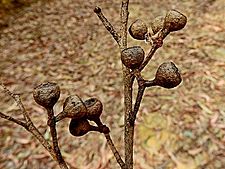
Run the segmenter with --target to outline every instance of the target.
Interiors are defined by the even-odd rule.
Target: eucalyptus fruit
[[[178,11],[176,10],[170,10],[169,13],[168,11],[164,20],[164,29],[166,29],[170,32],[177,31],[185,27],[185,26],[187,22],[187,17]]]
[[[72,95],[68,97],[67,97],[65,101],[64,102],[63,107],[63,111],[59,114],[56,116],[56,121],[59,121],[67,117],[67,118],[80,119],[87,115],[87,109],[84,104],[80,97],[76,95]]]
[[[158,69],[155,76],[154,83],[156,85],[166,88],[173,88],[177,86],[181,83],[182,79],[178,69],[173,62],[166,62],[162,64],[161,64]]]
[[[137,19],[137,20],[133,22],[129,28],[129,30],[128,30],[130,34],[134,39],[141,40],[145,40],[145,37],[148,32],[148,29],[146,25],[141,19]]]
[[[75,136],[82,136],[89,132],[90,130],[91,132],[91,126],[88,121],[89,120],[83,119],[78,119],[80,120],[72,119],[71,120],[69,126],[69,130],[72,135]]]
[[[85,105],[87,109],[87,113],[86,118],[89,120],[95,121],[98,125],[102,125],[100,120],[100,116],[101,116],[103,110],[103,106],[101,102],[101,101],[96,98],[91,98],[85,101],[84,102]]]
[[[40,105],[47,109],[52,109],[55,104],[58,100],[60,96],[60,90],[59,86],[55,83],[51,82],[45,82],[47,83],[43,83],[34,88],[33,93],[34,100]]]
[[[127,67],[131,69],[135,69],[139,68],[139,67],[142,63],[144,59],[145,54],[143,49],[139,46],[132,46],[134,47],[130,47],[125,49],[121,52],[121,60],[123,64]]]
[[[87,119],[83,119],[85,118],[77,120],[75,119],[71,119],[69,126],[69,129],[70,133],[74,136],[82,136],[86,134],[91,131],[96,131],[101,133],[108,134],[110,132],[109,128],[105,125],[98,126],[98,127],[90,125],[90,124]]]
[[[155,18],[151,23],[151,28],[153,32],[153,34],[157,34],[155,33],[159,32],[159,29],[160,31],[163,27],[164,23],[164,18],[166,17],[162,16],[159,16]]]

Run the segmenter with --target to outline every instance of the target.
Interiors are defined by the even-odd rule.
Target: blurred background
[[[183,82],[177,88],[170,90],[157,87],[146,90],[144,99],[139,112],[135,132],[134,164],[136,169],[225,169],[225,37],[225,7],[224,0],[130,0],[129,10],[130,12],[129,25],[138,18],[143,20],[149,25],[156,16],[165,15],[168,10],[175,9],[185,14],[188,18],[188,22],[185,28],[179,32],[171,33],[166,39],[162,48],[158,50],[149,64],[143,71],[143,76],[147,79],[152,79],[159,65],[166,61],[173,61],[181,71]],[[119,20],[120,0],[92,0],[88,1],[78,0],[28,0],[0,0],[0,79],[10,90],[16,93],[20,93],[24,104],[32,119],[46,139],[50,139],[49,130],[46,125],[47,117],[45,110],[34,102],[32,95],[32,91],[35,86],[46,81],[53,81],[59,83],[61,90],[61,97],[55,108],[56,113],[60,112],[65,98],[71,94],[77,94],[84,99],[95,97],[99,98],[104,104],[103,122],[111,128],[112,137],[119,151],[123,156],[123,97],[122,76],[119,49],[113,39],[93,12],[93,8],[97,5],[101,7],[105,15],[118,31],[120,25]],[[58,168],[57,164],[50,158],[48,152],[24,129],[4,119],[0,119],[0,169],[33,169]],[[59,142],[62,153],[72,169],[115,169],[119,167],[107,145],[105,139],[102,134],[90,133],[82,137],[76,138],[69,134],[68,129],[69,120],[67,119],[58,124]],[[18,118],[22,118],[21,112],[11,98],[4,93],[1,88],[0,97],[0,111]],[[151,46],[142,41],[133,40],[128,34],[128,46],[141,45],[147,54]],[[135,82],[135,94],[137,89]]]

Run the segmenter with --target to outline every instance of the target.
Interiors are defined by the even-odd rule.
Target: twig
[[[126,166],[126,165],[122,159],[113,142],[111,138],[109,132],[108,134],[104,134],[107,141],[107,143],[114,155],[118,163],[122,169],[127,169]]]
[[[130,123],[134,125],[138,111],[139,111],[140,106],[144,93],[146,87],[150,87],[155,86],[155,84],[154,80],[146,80],[143,78],[139,69],[137,69],[132,72],[135,76],[138,82],[138,92],[135,103],[133,110],[132,115],[130,119]]]
[[[10,116],[3,114],[5,113],[0,112],[0,117],[15,123],[19,125],[24,127],[25,128],[26,127],[26,123],[23,122]]]
[[[151,87],[156,85],[154,80],[147,80],[146,82],[145,80],[144,86],[147,87]]]
[[[153,44],[153,45],[150,51],[146,57],[144,61],[139,68],[140,71],[142,71],[149,62],[154,54],[158,48],[156,44]]]
[[[128,10],[129,0],[122,0],[121,9],[120,16],[121,24],[120,33],[121,37],[120,46],[121,50],[122,50],[127,47],[127,30],[128,18],[129,14]]]
[[[145,85],[146,80],[144,80],[139,69],[137,69],[132,72],[136,78],[138,83],[138,92],[135,103],[132,113],[129,120],[131,121],[129,122],[133,125],[135,125],[136,116],[138,112],[142,99],[146,86]]]
[[[145,88],[145,86],[139,86],[138,89],[138,93],[136,99],[136,100],[133,111],[130,121],[130,123],[134,125],[136,118],[136,116],[140,107],[141,102],[144,94]]]
[[[50,127],[50,131],[52,138],[53,148],[56,155],[57,159],[58,162],[60,167],[64,169],[68,169],[68,168],[61,154],[58,144],[57,132],[56,127],[56,123],[54,115],[54,112],[52,108],[51,109],[47,109],[48,115],[48,126]]]
[[[100,7],[95,7],[94,11],[97,15],[105,27],[113,37],[117,43],[118,45],[120,42],[120,37],[118,33],[116,31],[113,26],[107,19],[102,12]]]
[[[13,93],[7,89],[5,85],[2,83],[1,84],[1,85],[6,93],[10,96],[12,97],[19,107],[22,112],[25,119],[27,123],[30,122],[31,122],[31,120],[28,114],[25,109],[24,104],[23,106],[22,102],[20,98],[20,95],[18,94]]]
[[[96,124],[98,125],[98,129],[95,131],[100,131],[102,134],[103,132],[107,141],[107,143],[111,150],[113,154],[116,159],[118,164],[119,164],[122,169],[127,169],[126,165],[122,159],[113,142],[109,133],[110,131],[108,127],[102,123],[100,119],[98,119],[98,122]],[[94,127],[93,125],[92,127]]]

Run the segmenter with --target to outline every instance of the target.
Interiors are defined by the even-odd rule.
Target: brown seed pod
[[[62,112],[56,116],[56,121],[59,121],[67,117],[67,118],[80,119],[87,115],[87,109],[84,104],[82,100],[81,100],[79,96],[75,95],[70,95],[72,96],[67,97],[65,101],[64,100],[63,108],[63,112]]]
[[[164,22],[164,18],[166,17],[162,16],[159,16],[155,18],[151,23],[151,28],[154,34],[158,33],[157,32],[163,28]]]
[[[146,25],[141,19],[137,19],[137,20],[133,22],[129,28],[129,32],[131,36],[135,39],[140,40],[145,40],[145,35],[147,34],[148,30],[147,26]]]
[[[181,83],[182,79],[178,69],[173,62],[166,62],[162,64],[161,64],[158,69],[155,76],[154,83],[159,86],[166,88],[173,88],[177,86]]]
[[[85,105],[87,109],[87,113],[86,117],[88,120],[92,120],[96,122],[98,122],[102,113],[103,109],[103,105],[102,105],[101,101],[96,98],[91,98],[85,101],[84,102]]]
[[[53,108],[53,107],[58,100],[60,96],[60,90],[59,86],[55,83],[51,82],[45,82],[47,83],[43,83],[34,88],[33,93],[34,100],[40,105],[47,109],[49,109]]]
[[[123,64],[127,67],[131,69],[135,69],[139,67],[142,63],[144,59],[145,54],[143,49],[139,46],[132,46],[134,47],[130,47],[125,49],[121,52],[121,60]]]
[[[170,32],[177,31],[185,27],[185,26],[187,22],[187,17],[181,13],[175,10],[170,10],[169,13],[168,11],[164,20],[164,28],[170,31]]]
[[[78,119],[80,120],[72,119],[71,120],[69,126],[69,130],[72,135],[75,136],[82,136],[89,132],[90,130],[91,132],[91,126],[88,121],[89,120],[83,119]]]

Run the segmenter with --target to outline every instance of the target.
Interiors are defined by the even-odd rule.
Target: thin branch
[[[3,114],[5,113],[0,112],[0,117],[15,123],[25,128],[27,127],[26,123],[23,122],[10,116]]]
[[[130,119],[130,123],[134,125],[138,111],[139,111],[140,106],[144,93],[146,87],[150,87],[155,86],[155,84],[154,80],[149,80],[151,81],[146,80],[143,78],[139,69],[137,69],[132,72],[135,76],[138,82],[138,92],[135,103],[131,118]]]
[[[42,145],[50,154],[55,161],[57,161],[57,157],[52,147],[49,143],[43,136],[40,132],[35,126],[32,122],[27,124],[27,128],[24,128],[28,131],[33,134],[33,135]]]
[[[56,123],[54,115],[54,112],[52,108],[51,109],[47,109],[48,115],[48,126],[50,127],[50,131],[52,138],[53,148],[56,155],[56,157],[60,167],[63,169],[68,169],[68,168],[62,156],[58,143],[57,132],[56,127]]]
[[[145,81],[144,85],[145,87],[149,87],[156,86],[156,84],[154,80],[149,80]]]
[[[0,117],[15,123],[23,127],[24,128],[34,136],[43,146],[50,154],[54,160],[58,160],[56,158],[56,156],[51,146],[45,139],[42,135],[33,124],[34,123],[25,123],[10,116],[8,116],[0,112]]]
[[[145,86],[141,85],[143,86],[139,86],[138,89],[138,93],[136,99],[136,100],[133,111],[130,121],[130,123],[134,125],[138,111],[139,111],[140,105],[144,94],[145,88]]]
[[[138,112],[140,106],[140,102],[141,103],[145,88],[146,88],[145,84],[146,80],[143,79],[145,78],[143,78],[139,69],[136,69],[131,72],[131,73],[133,76],[134,77],[137,79],[138,85],[138,92],[135,103],[132,113],[129,120],[130,122],[134,127],[135,124],[136,116]]]
[[[110,130],[107,126],[103,124],[100,118],[97,121],[99,122],[95,123],[99,126],[97,128],[94,126],[92,126],[92,128],[94,131],[98,131],[102,133],[104,133],[105,137],[107,141],[107,143],[111,150],[113,154],[116,159],[118,164],[119,164],[122,169],[127,169],[126,166],[126,165],[122,159],[113,142],[109,133],[110,131]]]
[[[95,7],[94,11],[97,15],[105,27],[113,37],[117,43],[118,45],[120,41],[120,37],[116,30],[115,30],[113,26],[107,19],[102,12],[100,7]]]
[[[154,54],[158,48],[157,45],[153,44],[153,45],[150,51],[146,57],[144,61],[139,68],[140,71],[142,71],[149,62]]]
[[[127,169],[126,165],[122,159],[113,142],[109,133],[108,134],[104,134],[107,141],[107,143],[114,155],[118,163],[122,169]]]
[[[20,95],[18,94],[13,93],[9,90],[7,88],[2,82],[0,85],[2,86],[4,91],[10,96],[12,97],[19,107],[22,112],[24,117],[26,121],[27,122],[31,122],[31,120],[27,112],[26,111],[24,106],[20,98]]]
[[[127,30],[128,18],[129,14],[128,10],[129,0],[122,0],[121,9],[120,15],[121,25],[120,33],[121,37],[120,47],[121,49],[122,50],[127,47]]]

